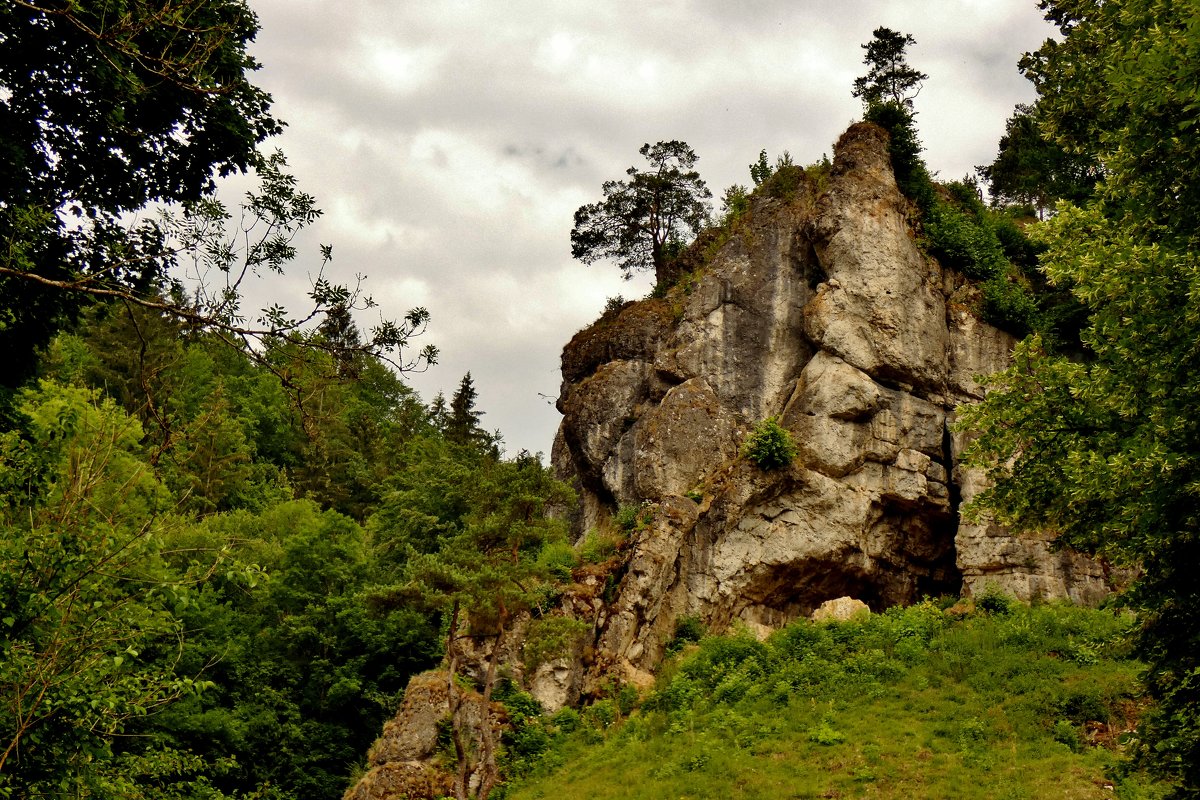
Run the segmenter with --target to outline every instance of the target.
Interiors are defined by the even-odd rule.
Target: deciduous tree
[[[219,552],[196,553],[194,570],[175,571],[163,563],[161,548],[181,521],[173,515],[173,499],[140,454],[140,426],[109,401],[99,401],[92,391],[45,383],[21,396],[30,429],[25,438],[10,430],[0,436],[0,675],[0,795],[103,797],[123,796],[112,786],[125,780],[113,742],[137,721],[202,688],[196,675],[178,675],[158,661],[178,659],[184,628],[174,612],[220,561]],[[161,748],[156,755],[162,768],[178,774],[192,770],[187,761]]]
[[[1037,121],[1035,106],[1018,105],[1012,117],[1007,121],[1005,135],[1000,139],[998,155],[991,164],[979,167],[977,171],[987,183],[993,202],[1000,204],[1025,204],[1035,207],[1040,218],[1055,201],[1062,199],[1078,203],[1087,199],[1092,193],[1099,174],[1099,166],[1089,155],[1071,153],[1058,144],[1045,138]]]
[[[257,147],[282,127],[270,114],[270,96],[250,83],[249,76],[258,66],[246,51],[258,30],[257,19],[243,0],[164,0],[160,2],[71,3],[42,0],[14,0],[0,8],[0,310],[0,347],[8,360],[0,384],[10,392],[32,374],[38,350],[87,303],[116,300],[173,316],[193,329],[205,329],[254,355],[268,339],[284,338],[311,348],[336,350],[343,342],[306,335],[327,312],[372,302],[353,285],[335,282],[325,274],[332,250],[323,246],[307,310],[293,313],[277,305],[249,315],[240,307],[244,279],[260,272],[280,272],[296,255],[291,238],[320,215],[313,198],[297,189],[280,155],[264,156]],[[415,308],[402,321],[384,321],[354,350],[379,354],[406,368],[429,362],[435,350],[404,354],[410,338],[424,330],[427,312]],[[213,197],[218,177],[251,170],[259,174],[261,189],[247,195],[235,231],[228,231],[232,213]],[[191,298],[171,280],[177,267],[187,268],[201,290]],[[148,213],[151,205],[167,206],[161,214]]]
[[[1086,0],[1057,0],[1040,4],[1064,35],[1021,62],[1037,86],[1050,137],[1064,147],[1094,155],[1103,169],[1095,200],[1083,209],[1066,205],[1043,227],[1043,268],[1052,283],[1070,290],[1087,311],[1080,360],[1050,354],[1036,336],[1020,343],[1012,368],[991,379],[992,390],[981,405],[964,413],[964,424],[979,436],[972,451],[977,462],[988,465],[995,486],[981,498],[981,507],[1018,528],[1056,532],[1059,542],[1142,570],[1128,597],[1143,616],[1138,650],[1148,665],[1147,687],[1159,705],[1139,726],[1141,758],[1177,784],[1179,797],[1200,797],[1200,584],[1193,573],[1200,560],[1200,297],[1200,138],[1191,134],[1199,123],[1200,35],[1193,5],[1156,0],[1129,4]]]
[[[144,293],[162,277],[161,233],[152,222],[127,231],[120,217],[149,203],[195,201],[213,191],[215,176],[250,169],[257,158],[256,146],[281,128],[269,112],[270,96],[250,83],[247,75],[258,67],[246,51],[258,29],[257,19],[242,0],[170,0],[160,3],[65,3],[48,0],[13,0],[0,9],[0,266],[0,305],[8,311],[0,324],[0,344],[10,360],[3,381],[19,381],[30,374],[33,354],[86,296],[53,283]]]

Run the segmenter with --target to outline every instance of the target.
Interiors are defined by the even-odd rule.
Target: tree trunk
[[[463,732],[464,722],[461,717],[462,697],[456,681],[457,671],[457,657],[454,645],[457,631],[460,609],[457,601],[453,607],[447,637],[446,652],[448,683],[448,701],[452,740],[454,745],[458,768],[455,779],[454,790],[456,800],[468,800],[469,752],[463,741]]]
[[[491,721],[490,703],[495,683],[496,666],[500,656],[504,636],[506,612],[502,602],[498,624],[498,630],[489,659],[483,687],[483,728],[481,732],[482,758],[482,770],[480,790],[477,800],[487,800],[490,792],[499,781],[498,767],[496,761],[495,731]]]

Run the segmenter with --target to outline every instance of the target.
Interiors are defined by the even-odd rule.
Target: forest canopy
[[[307,309],[265,308],[257,318],[242,308],[245,280],[277,274],[301,257],[292,239],[320,215],[315,199],[299,188],[282,155],[259,149],[282,125],[271,113],[271,98],[250,81],[257,65],[246,51],[258,30],[257,18],[242,0],[173,0],[151,4],[83,4],[17,0],[0,11],[0,347],[5,353],[0,421],[0,797],[189,798],[337,798],[411,676],[441,658],[440,609],[385,603],[412,558],[437,556],[444,543],[490,520],[498,497],[566,497],[537,457],[503,460],[498,437],[479,428],[478,397],[468,374],[444,414],[422,404],[400,375],[435,361],[435,347],[409,348],[429,318],[420,307],[364,333],[352,313],[374,304],[360,287],[328,278],[329,246],[319,248]],[[232,211],[214,193],[220,176],[252,172],[258,186]],[[544,522],[540,539],[562,537],[556,523]],[[525,505],[531,527],[545,512]]]

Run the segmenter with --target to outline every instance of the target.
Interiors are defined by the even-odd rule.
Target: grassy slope
[[[530,724],[549,734],[550,748],[543,755],[521,757],[519,740],[510,745],[517,769],[528,772],[506,795],[513,799],[788,798],[1155,798],[1163,792],[1140,776],[1119,774],[1120,746],[1137,723],[1137,665],[1125,656],[1124,638],[1132,622],[1125,616],[1064,606],[1024,607],[997,597],[987,604],[992,610],[948,615],[933,603],[841,624],[797,623],[762,645],[748,636],[708,637],[665,668],[657,689],[637,711],[620,720],[620,699],[603,700],[580,715],[570,712]],[[547,737],[533,735],[522,740],[545,742]]]

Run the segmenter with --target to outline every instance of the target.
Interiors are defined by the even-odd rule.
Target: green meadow
[[[1139,718],[1148,710],[1138,685],[1139,664],[1129,657],[1127,640],[1135,621],[1126,612],[1059,605],[1025,606],[993,593],[971,605],[930,602],[839,623],[796,622],[762,643],[746,632],[705,637],[687,620],[653,692],[643,697],[617,687],[582,711],[566,710],[547,718],[531,713],[527,699],[515,694],[507,699],[517,726],[507,742],[511,772],[519,775],[504,791],[509,799],[723,800],[727,798],[993,798],[1015,800],[1050,798],[1158,798],[1166,791],[1137,772],[1131,759]]]

